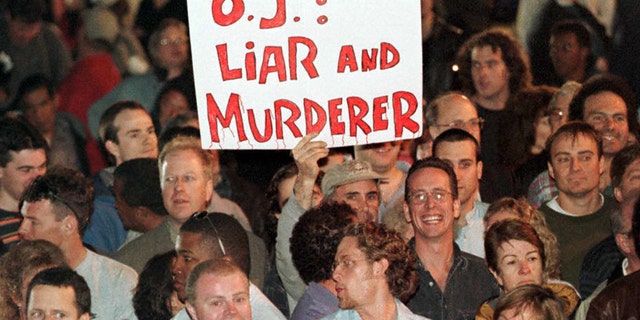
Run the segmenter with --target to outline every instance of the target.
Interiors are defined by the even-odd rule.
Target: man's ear
[[[548,169],[549,175],[551,178],[555,179],[555,174],[553,169],[553,165],[552,167],[551,162],[547,162]]]
[[[373,262],[373,272],[376,277],[381,276],[385,276],[384,275],[389,267],[389,262],[386,258],[382,258],[382,259]]]
[[[111,140],[107,140],[105,143],[105,149],[116,158],[119,158],[120,154],[119,149],[116,143]]]
[[[461,209],[460,206],[461,208],[459,197],[458,199],[454,199],[453,203],[454,217],[456,219],[460,217],[460,213]]]
[[[411,223],[412,221],[412,219],[409,207],[407,203],[405,202],[403,202],[403,212],[405,220],[407,223]]]
[[[615,199],[619,202],[623,202],[624,198],[622,192],[619,187],[615,187],[613,188],[614,194]]]
[[[481,161],[477,161],[477,176],[478,180],[481,180],[483,171],[483,162]]]
[[[626,235],[617,233],[614,236],[615,241],[617,245],[624,255],[627,256],[635,251],[635,248],[633,244],[633,240]]]
[[[63,219],[62,230],[65,234],[72,234],[78,232],[78,221],[74,214],[70,213]]]

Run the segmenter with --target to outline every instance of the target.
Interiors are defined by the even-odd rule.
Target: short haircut
[[[145,207],[149,209],[157,215],[164,216],[168,214],[164,205],[162,197],[162,191],[160,187],[160,180],[157,159],[153,158],[139,158],[126,161],[120,164],[114,172],[114,179],[122,181],[122,187],[120,195],[127,204],[132,207]]]
[[[171,126],[173,127],[166,126],[163,131],[158,140],[159,148],[160,151],[164,149],[164,146],[172,140],[178,137],[192,137],[198,139],[202,138],[201,137],[199,129],[191,126]]]
[[[531,76],[527,59],[515,37],[505,31],[496,28],[492,28],[474,35],[464,43],[458,52],[456,58],[459,69],[459,75],[462,88],[465,93],[475,94],[476,92],[471,75],[471,55],[474,48],[490,47],[494,53],[500,49],[502,54],[502,58],[510,74],[509,82],[509,92],[514,93],[531,84]]]
[[[300,276],[305,283],[328,280],[332,279],[333,263],[337,248],[343,236],[343,229],[348,225],[356,221],[356,212],[346,203],[324,202],[318,206],[310,209],[303,214],[295,225],[291,237],[291,244],[290,248],[293,262]]]
[[[555,36],[567,34],[571,34],[575,35],[578,43],[582,47],[591,48],[591,37],[590,33],[588,29],[582,21],[576,20],[570,20],[562,20],[555,23],[552,27],[550,33],[551,36]]]
[[[28,287],[26,297],[28,306],[29,303],[30,295],[34,287],[39,285],[46,286],[51,286],[60,288],[71,287],[75,294],[75,304],[78,312],[78,316],[87,313],[91,314],[91,295],[90,290],[84,278],[68,267],[57,267],[44,270],[37,274],[30,283]]]
[[[410,182],[413,175],[418,171],[422,169],[428,168],[432,168],[439,169],[443,171],[448,175],[450,186],[450,191],[452,195],[453,199],[458,199],[458,194],[457,179],[454,171],[451,165],[443,160],[435,157],[431,157],[423,159],[417,161],[412,165],[407,174],[405,185],[405,201],[408,202],[410,195]]]
[[[413,294],[418,286],[418,274],[416,270],[417,264],[415,257],[411,254],[409,246],[396,231],[388,229],[383,225],[372,222],[364,222],[352,224],[347,226],[344,232],[345,237],[351,236],[357,239],[359,249],[363,252],[366,258],[370,262],[375,262],[385,259],[390,263],[385,273],[388,286],[392,295],[402,301],[406,302]]]
[[[147,261],[142,271],[140,272],[138,281],[132,301],[135,312],[138,319],[170,319],[173,315],[170,307],[167,302],[170,298],[174,289],[172,279],[172,263],[177,256],[176,251],[172,250],[166,253],[156,255]]]
[[[186,300],[192,304],[195,304],[196,298],[196,289],[198,280],[204,275],[208,274],[222,277],[236,273],[240,273],[246,278],[247,276],[240,268],[231,261],[224,259],[212,259],[200,263],[192,270],[188,277],[185,290],[186,292]],[[247,278],[247,284],[249,281]]]
[[[249,242],[247,233],[236,219],[226,214],[217,212],[213,212],[206,215],[195,215],[189,218],[180,228],[180,232],[189,232],[202,235],[203,240],[200,245],[212,253],[211,257],[215,260],[224,256],[219,244],[219,239],[226,253],[239,268],[248,275],[250,270],[250,259]]]
[[[476,162],[481,160],[480,155],[480,146],[478,142],[475,137],[466,131],[461,129],[453,128],[454,129],[449,129],[440,134],[433,142],[432,149],[432,153],[435,157],[438,146],[444,142],[457,142],[468,141],[472,142],[475,148],[475,152]]]
[[[515,308],[515,314],[521,314],[526,308],[532,312],[533,319],[556,320],[563,320],[567,319],[565,312],[565,303],[558,297],[554,294],[552,290],[537,285],[529,284],[518,287],[498,300],[493,317],[494,320],[500,319],[500,316],[504,311]]]
[[[23,298],[21,290],[26,276],[32,276],[38,269],[62,266],[66,266],[66,261],[63,253],[59,247],[45,240],[22,240],[5,254],[0,259],[0,296],[4,298],[0,300],[0,310],[7,310],[1,315],[9,319],[19,319],[18,308],[13,298]],[[13,314],[8,314],[12,311],[16,312]]]
[[[552,147],[557,140],[562,137],[568,137],[574,140],[581,136],[585,138],[590,139],[596,142],[597,146],[597,155],[599,159],[603,155],[603,151],[602,140],[600,134],[590,125],[584,122],[580,121],[570,121],[559,128],[555,133],[551,135],[547,141],[546,148],[550,158],[549,161],[550,163],[552,155],[551,152]]]
[[[139,103],[135,101],[131,100],[126,100],[124,101],[120,101],[116,103],[111,106],[106,110],[104,112],[100,118],[98,131],[99,135],[99,138],[102,143],[106,143],[108,141],[112,141],[117,144],[119,143],[118,137],[117,135],[119,128],[114,125],[115,118],[122,112],[126,110],[141,110],[148,114],[147,110]]]
[[[509,219],[497,222],[486,231],[484,241],[485,253],[485,257],[488,267],[495,272],[501,275],[502,271],[498,267],[498,251],[501,246],[507,242],[515,240],[524,241],[529,243],[538,249],[542,260],[540,265],[545,266],[545,255],[544,244],[543,244],[534,228],[528,223],[520,220],[512,219]]]
[[[584,111],[585,103],[588,97],[604,92],[611,92],[619,96],[625,102],[627,114],[627,121],[629,128],[629,132],[637,138],[640,125],[637,119],[637,113],[636,98],[632,90],[623,78],[610,74],[601,74],[592,77],[583,83],[582,89],[577,93],[570,104],[569,115],[569,120],[585,120],[584,116]]]
[[[48,144],[41,134],[37,130],[22,117],[12,118],[14,117],[6,117],[0,118],[0,167],[6,167],[7,164],[13,160],[12,152],[18,153],[23,150],[34,150],[43,149],[48,155],[49,149]]]
[[[73,215],[78,221],[78,230],[81,236],[86,229],[93,211],[94,189],[89,180],[80,172],[74,169],[62,167],[54,167],[44,175],[37,178],[29,185],[23,194],[20,201],[20,207],[21,209],[25,202],[36,202],[45,199],[50,201],[54,209],[56,221],[60,221],[69,215]]]
[[[11,18],[29,24],[40,22],[43,20],[43,16],[46,10],[46,5],[44,0],[11,0],[6,2],[7,9]]]
[[[45,75],[40,73],[38,73],[29,76],[23,80],[21,82],[16,93],[16,96],[13,105],[13,109],[19,110],[24,108],[24,102],[23,100],[25,96],[41,88],[45,88],[47,92],[51,99],[55,96],[55,92],[52,81]]]
[[[200,161],[203,167],[206,180],[213,180],[214,176],[212,166],[213,168],[213,156],[207,151],[202,149],[200,143],[200,139],[192,137],[179,136],[169,141],[163,148],[158,158],[158,166],[160,170],[160,176],[162,179],[162,166],[168,155],[176,152],[185,151],[192,151]]]
[[[620,187],[622,183],[622,179],[625,172],[629,165],[630,165],[635,161],[640,159],[640,145],[636,144],[632,144],[634,145],[627,146],[620,150],[614,157],[611,164],[610,168],[611,186],[614,188]]]
[[[157,120],[160,114],[160,104],[165,95],[171,92],[177,92],[183,95],[185,99],[186,99],[190,109],[195,113],[196,104],[195,89],[192,77],[182,77],[182,76],[170,80],[165,83],[158,94],[156,95],[156,99],[153,107],[151,112],[152,118]],[[197,112],[196,114],[196,120],[197,118]]]

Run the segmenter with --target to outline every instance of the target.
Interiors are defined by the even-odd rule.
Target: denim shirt
[[[451,320],[474,319],[477,309],[488,299],[499,295],[501,291],[483,259],[461,251],[458,246],[454,243],[454,260],[453,265],[448,274],[444,294],[428,270],[426,270],[415,251],[415,238],[409,242],[412,251],[419,263],[418,269],[419,277],[419,288],[406,304],[413,313],[435,320]]]

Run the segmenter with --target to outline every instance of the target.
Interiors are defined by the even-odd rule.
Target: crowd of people
[[[640,67],[633,55],[640,46],[636,14],[640,6],[631,0],[603,1],[574,0],[510,1],[422,0],[424,128],[421,138],[329,149],[316,132],[305,135],[288,154],[206,150],[201,145],[189,44],[186,0],[0,0],[0,191],[0,318],[5,319],[227,319],[627,319],[640,317],[640,194],[640,127],[636,97],[640,92]]]

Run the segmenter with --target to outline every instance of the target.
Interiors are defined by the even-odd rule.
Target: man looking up
[[[5,117],[0,119],[0,238],[6,250],[19,241],[18,229],[21,221],[19,210],[20,199],[24,191],[34,179],[46,172],[48,146],[46,141],[39,132],[22,118],[13,118]]]
[[[480,153],[478,143],[472,135],[462,129],[449,129],[435,139],[433,146],[433,155],[443,160],[452,166],[456,175],[460,204],[460,217],[455,220],[455,243],[464,251],[480,257],[484,257],[484,226],[483,219],[489,205],[479,200],[479,180],[482,176],[482,163],[479,159]]]
[[[541,206],[539,210],[545,215],[549,229],[557,236],[560,252],[562,278],[579,290],[579,273],[585,256],[589,249],[610,235],[609,222],[609,214],[615,207],[615,201],[611,198],[600,193],[598,186],[604,169],[604,160],[602,152],[602,145],[600,134],[589,125],[582,122],[569,122],[563,126],[550,137],[547,146],[549,153],[548,167],[550,176],[554,179],[558,188],[559,195]]]
[[[406,304],[415,313],[433,319],[474,319],[477,308],[484,301],[499,294],[499,288],[487,267],[483,259],[461,251],[454,241],[454,221],[460,215],[460,203],[455,172],[449,164],[437,158],[428,158],[415,162],[409,171],[406,183],[404,211],[405,219],[412,223],[415,235],[409,244],[419,263],[418,270],[421,281],[416,292]]]
[[[602,139],[602,149],[604,157],[604,173],[600,177],[599,189],[607,195],[613,196],[610,177],[611,163],[615,154],[628,144],[631,139],[637,137],[639,126],[637,119],[636,101],[633,92],[623,79],[613,75],[599,75],[591,78],[583,84],[582,88],[576,95],[570,104],[569,119],[583,121],[594,127]]]
[[[412,313],[401,301],[407,300],[415,290],[418,283],[416,269],[416,260],[411,255],[410,250],[399,234],[373,222],[364,222],[347,226],[344,237],[339,244],[335,257],[333,278],[336,282],[336,290],[341,310],[322,319],[368,319],[395,320],[426,319]]]
[[[132,303],[132,292],[137,282],[137,275],[134,270],[120,263],[95,253],[85,248],[82,242],[82,235],[90,219],[93,205],[93,189],[88,181],[80,172],[67,168],[54,168],[41,177],[35,180],[24,192],[21,203],[21,212],[24,218],[19,230],[23,238],[29,240],[43,239],[51,242],[61,249],[69,266],[85,278],[92,293],[91,299],[96,319],[133,319],[135,316]]]

